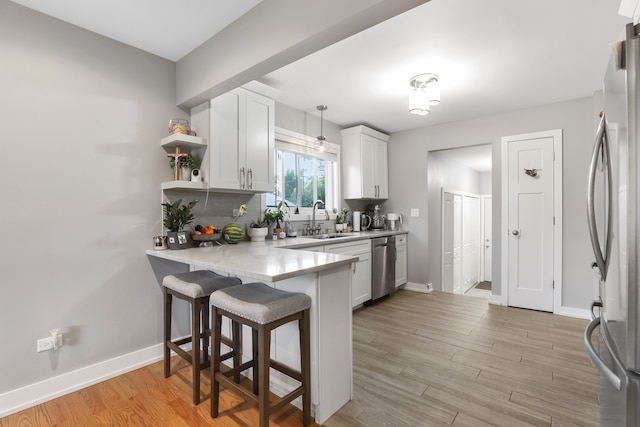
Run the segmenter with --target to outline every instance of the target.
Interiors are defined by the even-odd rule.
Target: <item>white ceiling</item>
[[[170,60],[177,61],[258,4],[262,0],[11,0],[14,2],[121,42]]]
[[[526,1],[502,0],[433,0],[263,77],[261,81],[281,91],[278,101],[317,116],[317,104],[329,105],[324,118],[344,127],[359,124],[366,124],[385,132],[394,132],[420,127],[475,118],[490,114],[588,96],[601,87],[601,80],[609,55],[609,44],[617,39],[628,20],[617,14],[619,2],[614,0],[548,0]],[[14,0],[21,4],[174,61],[182,57],[257,4],[259,0]],[[442,102],[427,116],[412,116],[407,113],[410,76],[426,72],[440,74]]]

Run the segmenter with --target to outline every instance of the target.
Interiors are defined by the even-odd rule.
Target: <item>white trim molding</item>
[[[70,372],[0,394],[0,418],[4,417],[42,403],[115,377],[159,361],[164,357],[162,343],[104,361]]]

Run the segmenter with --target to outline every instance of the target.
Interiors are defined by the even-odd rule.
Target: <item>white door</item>
[[[485,281],[492,281],[492,244],[491,240],[492,236],[492,196],[482,196],[483,210],[482,218],[483,226],[483,239],[484,239],[482,247],[483,255],[483,275],[482,279]]]
[[[452,249],[453,254],[452,281],[453,293],[460,294],[462,293],[462,246],[462,196],[458,194],[453,194],[453,206]]]
[[[462,198],[462,288],[461,293],[465,293],[479,281],[480,263],[480,201],[478,196],[464,195]]]
[[[519,139],[507,140],[508,166],[507,198],[508,208],[507,244],[508,268],[508,305],[525,308],[547,311],[553,311],[554,303],[554,136],[546,134]]]
[[[453,293],[453,261],[454,257],[453,252],[453,205],[454,203],[453,194],[447,192],[443,192],[442,227],[442,232],[443,240],[442,245],[443,249],[442,254],[443,259],[442,274],[442,291]]]

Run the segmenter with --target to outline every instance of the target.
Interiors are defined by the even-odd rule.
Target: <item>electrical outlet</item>
[[[239,216],[239,209],[233,209],[233,211],[232,216],[235,217]]]
[[[37,352],[42,352],[52,350],[56,350],[63,346],[63,335],[58,333],[56,329],[56,333],[50,337],[45,338],[37,340]]]
[[[42,352],[50,350],[52,350],[54,346],[55,338],[53,337],[48,337],[41,339],[37,340],[37,352]]]
[[[417,208],[411,208],[410,215],[411,213],[411,217],[419,217],[419,209]]]

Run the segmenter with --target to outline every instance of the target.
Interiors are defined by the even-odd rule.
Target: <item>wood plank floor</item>
[[[489,305],[486,299],[438,292],[423,295],[401,290],[380,303],[354,312],[354,399],[324,424],[329,427],[338,426],[590,426],[599,426],[598,374],[583,350],[582,334],[588,321],[558,316],[548,313]]]
[[[582,345],[582,334],[587,322],[540,312],[487,305],[486,299],[436,292],[427,294],[399,291],[379,303],[354,312],[354,399],[326,422],[325,426],[413,426],[598,426],[598,373],[585,355]],[[257,409],[230,391],[222,391],[220,417],[210,419],[208,394],[200,405],[194,406],[191,401],[190,367],[181,361],[176,363],[171,378],[164,379],[160,362],[0,419],[0,427],[33,426],[257,426]],[[271,426],[301,426],[301,412],[289,405],[271,417]],[[203,393],[209,386],[207,375],[203,373]]]

